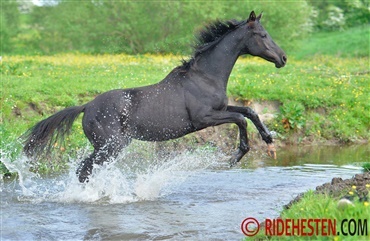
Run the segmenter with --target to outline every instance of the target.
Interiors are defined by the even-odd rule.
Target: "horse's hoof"
[[[77,168],[76,173],[77,177],[78,175],[79,182],[84,183],[90,182],[89,181],[89,176],[91,175],[93,167],[93,164],[90,162],[85,161],[80,164],[81,165]]]
[[[231,168],[237,164],[243,156],[243,154],[239,149],[232,157],[229,161],[230,167]]]
[[[229,166],[230,168],[234,167],[237,163],[237,161],[235,160],[230,160],[229,162]]]
[[[229,162],[230,168],[235,167],[233,166],[237,165],[237,163],[241,160],[239,158],[234,155],[233,157],[229,159]]]
[[[276,148],[275,150],[274,144],[270,143],[272,144],[268,144],[267,154],[274,159],[278,158],[277,157],[276,152]]]
[[[88,183],[89,181],[89,175],[79,175],[79,177],[78,178],[80,183]]]
[[[77,169],[76,173],[78,177],[80,183],[85,183],[89,182],[89,177],[91,173],[91,170],[89,170],[86,168],[81,168]]]

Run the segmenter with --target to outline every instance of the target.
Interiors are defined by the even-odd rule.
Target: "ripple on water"
[[[240,229],[241,220],[252,215],[259,220],[269,217],[276,217],[283,206],[300,193],[328,181],[337,176],[348,178],[360,172],[359,168],[351,165],[335,165],[331,162],[318,164],[307,162],[300,165],[295,163],[290,166],[264,166],[253,169],[233,169],[223,168],[224,155],[207,150],[192,151],[164,160],[155,160],[151,162],[126,163],[117,161],[95,169],[94,176],[88,184],[80,184],[74,174],[76,160],[71,160],[70,172],[55,178],[43,177],[29,171],[27,159],[22,157],[12,163],[2,155],[1,160],[11,171],[16,171],[20,174],[17,180],[1,181],[2,240],[37,240],[41,237],[50,240],[62,238],[68,240],[145,240],[152,239],[175,240],[205,240],[209,239],[230,240],[243,239]]]

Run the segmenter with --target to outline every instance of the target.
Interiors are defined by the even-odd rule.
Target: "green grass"
[[[70,106],[82,104],[91,100],[97,95],[106,91],[117,88],[126,88],[145,85],[158,81],[165,76],[166,72],[170,71],[170,65],[166,64],[162,65],[161,60],[166,61],[171,61],[170,57],[166,58],[157,56],[145,56],[112,55],[94,56],[67,54],[68,55],[45,56],[26,56],[4,57],[1,70],[3,83],[2,94],[2,108],[1,108],[3,119],[1,124],[8,124],[12,125],[15,122],[22,125],[11,129],[16,133],[21,133],[17,127],[22,129],[26,126],[30,127],[36,121],[51,114],[60,109]],[[153,61],[160,58],[160,61]]]
[[[365,173],[366,172],[370,172],[370,162],[367,162],[363,164],[362,167]]]
[[[368,58],[338,58],[327,56],[317,56],[308,60],[295,60],[291,58],[285,68],[277,69],[270,63],[258,58],[243,58],[238,61],[231,75],[227,93],[240,100],[256,101],[271,100],[281,102],[281,113],[267,124],[270,130],[277,131],[279,139],[286,142],[315,141],[327,141],[338,140],[344,142],[354,142],[368,139],[370,135],[370,106],[368,89],[369,83]],[[99,94],[112,89],[134,87],[155,83],[162,79],[176,66],[180,64],[181,56],[142,55],[138,56],[118,55],[106,55],[96,56],[77,54],[62,54],[54,56],[22,56],[4,57],[1,66],[2,87],[1,92],[1,117],[0,121],[1,149],[6,150],[14,156],[22,150],[17,138],[33,125],[57,111],[69,106],[85,104]],[[72,155],[82,147],[86,146],[87,141],[82,131],[81,118],[74,123],[72,134],[66,141],[66,149],[59,142],[54,148]],[[62,169],[60,162],[54,163],[47,162],[56,169]]]
[[[338,32],[317,32],[308,37],[300,43],[299,47],[292,53],[296,58],[300,59],[310,57],[316,55],[328,55],[340,57],[369,57],[370,49],[369,37],[370,35],[370,30],[368,25],[366,25],[348,29]]]
[[[281,115],[270,124],[271,128],[284,136],[288,136],[290,131],[299,132],[302,138],[315,139],[338,140],[342,142],[351,142],[369,137],[370,109],[369,95],[367,89],[370,84],[368,68],[369,58],[339,58],[327,56],[317,56],[307,60],[298,60],[290,59],[286,67],[282,69],[275,69],[270,64],[260,60],[253,60],[245,59],[235,67],[229,86],[229,91],[231,95],[247,101],[274,100],[281,103]]]
[[[150,56],[106,55],[97,56],[77,54],[64,54],[52,56],[22,56],[4,57],[1,66],[1,78],[2,82],[1,95],[1,117],[0,122],[1,150],[7,150],[13,153],[19,153],[21,148],[17,138],[37,122],[66,107],[83,104],[91,100],[99,94],[112,89],[133,87],[151,84],[161,80],[173,67],[180,63],[180,58],[171,56]],[[74,124],[72,134],[67,140],[65,150],[74,153],[78,148],[86,146],[87,140],[83,134],[80,117]],[[56,149],[62,148],[61,143],[57,144]],[[57,162],[52,165],[59,165]]]
[[[283,136],[289,136],[290,132],[299,131],[302,136],[319,139],[335,139],[346,142],[369,138],[370,108],[369,95],[367,89],[370,83],[368,69],[368,58],[341,58],[318,56],[309,60],[297,60],[291,59],[285,68],[277,69],[272,64],[257,58],[244,58],[239,60],[234,69],[229,82],[228,93],[238,99],[251,101],[274,100],[282,103],[280,116],[273,122],[269,123],[271,129],[275,130]],[[168,72],[178,64],[181,57],[177,56],[157,56],[149,55],[141,56],[111,55],[95,56],[72,54],[51,56],[24,56],[4,57],[1,69],[3,87],[1,91],[2,117],[0,125],[0,130],[5,138],[18,136],[38,121],[63,108],[70,106],[83,104],[93,99],[96,95],[115,88],[126,88],[145,85],[157,82],[166,76]],[[281,121],[285,119],[289,122],[288,126]]]
[[[338,205],[339,198],[333,198],[327,195],[319,195],[315,194],[311,191],[308,191],[300,201],[281,213],[281,218],[284,220],[288,219],[297,221],[303,219],[327,219],[336,220],[336,234],[340,231],[340,235],[335,235],[325,236],[320,233],[323,228],[319,226],[319,234],[314,233],[313,235],[307,236],[296,235],[288,236],[284,235],[280,236],[265,237],[265,230],[260,230],[257,235],[250,239],[246,238],[245,240],[321,240],[334,240],[338,241],[343,240],[368,240],[370,237],[369,231],[370,227],[369,219],[370,215],[369,201],[362,202],[355,198],[353,205],[349,205],[340,207]],[[349,233],[348,226],[348,222],[344,221],[343,224],[343,234],[341,230],[342,220],[354,219],[355,221],[360,220],[363,224],[367,219],[368,236],[358,235],[351,236],[351,235],[344,236]],[[307,227],[304,232],[307,234],[311,232]],[[351,226],[351,232],[355,229]],[[324,231],[329,229],[324,228]]]

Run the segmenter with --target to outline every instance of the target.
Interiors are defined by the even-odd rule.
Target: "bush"
[[[289,129],[296,130],[301,129],[305,126],[306,122],[305,115],[305,108],[303,104],[299,102],[294,101],[290,101],[283,104],[281,108],[281,119],[286,130],[291,130]]]

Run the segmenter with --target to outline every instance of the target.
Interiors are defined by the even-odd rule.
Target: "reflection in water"
[[[266,154],[259,151],[252,152],[252,157],[248,154],[243,160],[243,167],[250,168],[254,168],[270,166],[291,166],[309,164],[330,164],[338,166],[348,165],[361,166],[361,163],[368,162],[370,154],[370,145],[337,146],[325,146],[321,145],[319,146],[288,146],[283,149],[278,149],[278,156],[277,160],[266,158]]]
[[[369,153],[368,146],[342,148],[328,147],[323,148],[313,147],[306,149],[292,149],[281,151],[277,161],[271,160],[256,153],[245,158],[242,166],[231,169],[225,168],[224,162],[226,157],[208,150],[197,151],[176,156],[166,160],[142,163],[116,163],[96,169],[95,177],[86,185],[79,184],[74,173],[75,167],[71,166],[71,172],[57,178],[46,178],[29,172],[25,160],[20,159],[12,164],[2,156],[2,160],[10,169],[20,171],[20,180],[1,181],[2,240],[150,240],[154,239],[165,240],[205,240],[209,239],[230,240],[239,240],[243,238],[240,228],[241,221],[245,218],[251,216],[261,220],[268,217],[272,218],[278,215],[282,207],[298,194],[330,180],[334,177],[348,178],[360,172],[359,163],[367,160]]]

